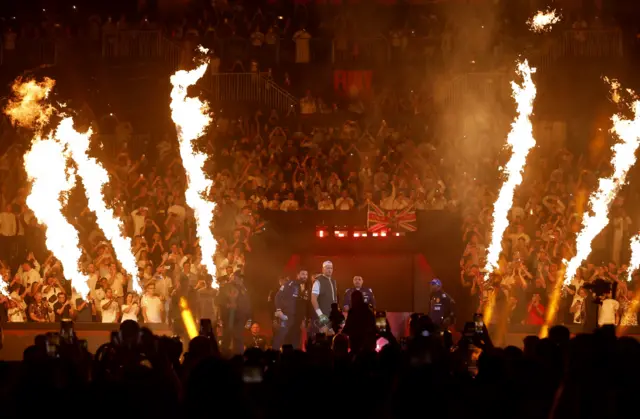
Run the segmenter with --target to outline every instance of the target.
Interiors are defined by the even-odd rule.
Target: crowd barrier
[[[569,30],[562,32],[559,38],[549,38],[547,42],[523,54],[529,61],[532,67],[536,67],[538,72],[544,72],[556,62],[563,59],[581,58],[594,59],[609,59],[620,58],[624,56],[622,31],[613,29],[594,30]],[[514,78],[513,74],[494,72],[489,73],[477,72],[468,72],[454,75],[448,80],[435,85],[436,99],[441,106],[448,108],[459,106],[469,99],[504,98],[511,95],[510,81]]]
[[[55,39],[41,38],[43,39],[18,39],[14,49],[6,51],[3,44],[0,48],[0,65],[14,65],[22,66],[27,68],[42,65],[53,65],[57,63],[58,54],[58,50]]]
[[[563,34],[560,46],[561,49],[560,56],[569,57],[602,58],[614,58],[623,56],[623,46],[622,31],[614,29],[590,30],[575,29],[566,31]]]
[[[443,105],[447,108],[454,108],[462,105],[469,99],[482,102],[501,99],[508,97],[511,93],[511,88],[510,81],[514,75],[501,72],[470,72],[456,75],[443,83],[435,86],[435,97],[437,102]]]
[[[206,86],[211,95],[211,100],[215,102],[233,101],[242,102],[257,102],[271,109],[276,109],[281,112],[285,113],[298,106],[298,100],[271,80],[257,73],[209,73]]]
[[[105,34],[103,38],[102,49],[102,54],[104,58],[128,58],[141,59],[160,58],[163,56],[162,51],[162,41],[163,37],[161,31],[157,30],[122,30],[112,34]]]

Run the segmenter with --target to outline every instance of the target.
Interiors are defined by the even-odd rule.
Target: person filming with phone
[[[455,301],[448,294],[443,291],[441,281],[435,277],[430,283],[431,287],[431,294],[429,306],[429,315],[435,325],[439,326],[444,329],[447,328],[455,323],[455,317],[454,313],[455,305]]]

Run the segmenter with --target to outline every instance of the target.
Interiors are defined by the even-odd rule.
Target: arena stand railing
[[[581,30],[568,30],[563,33],[560,46],[561,50],[561,56],[567,57],[610,58],[621,57],[624,55],[623,50],[623,38],[622,31],[618,29],[591,29]]]
[[[16,40],[15,50],[10,51],[6,51],[3,43],[0,47],[0,65],[10,65],[15,64],[27,68],[43,65],[52,65],[57,63],[58,53],[58,47],[55,39],[44,38],[36,39],[30,39],[20,38]]]
[[[215,102],[223,102],[227,101],[240,102],[257,102],[271,109],[274,108],[281,112],[287,112],[293,107],[297,107],[298,103],[298,99],[271,80],[258,73],[209,73],[206,88],[211,95],[211,100]]]
[[[546,42],[532,49],[522,56],[529,59],[539,72],[544,72],[556,62],[565,59],[579,58],[600,59],[611,59],[624,57],[622,32],[618,29],[586,29],[584,30],[566,30],[558,36],[547,38]],[[513,78],[512,74],[493,72],[466,72],[453,75],[436,87],[438,101],[441,106],[448,107],[459,105],[463,99],[471,94],[477,97],[486,97],[491,94],[497,97],[504,97],[510,95],[509,81]]]

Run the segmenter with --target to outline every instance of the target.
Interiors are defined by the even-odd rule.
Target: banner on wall
[[[334,91],[340,95],[353,97],[367,95],[371,95],[372,83],[372,70],[334,70]]]

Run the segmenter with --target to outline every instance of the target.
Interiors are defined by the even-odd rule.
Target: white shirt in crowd
[[[95,291],[96,293],[96,287],[98,279],[98,277],[97,273],[93,273],[88,275],[87,285],[89,286],[89,289],[91,297],[96,298]]]
[[[62,290],[63,289],[56,287],[58,286],[50,286],[46,285],[41,288],[41,289],[43,300],[44,300],[52,307],[57,301],[57,296]],[[56,299],[52,299],[55,295]]]
[[[159,297],[155,296],[144,295],[141,300],[141,308],[146,308],[146,315],[148,323],[162,323],[162,310],[163,304]]]
[[[318,210],[334,210],[334,206],[332,201],[329,199],[324,199],[319,202],[318,203]]]
[[[346,197],[346,198],[341,197],[336,200],[335,208],[339,210],[349,210],[353,208],[354,206],[354,202],[350,197]]]
[[[42,283],[42,279],[38,271],[34,268],[33,268],[28,272],[23,272],[22,275],[22,283],[27,285],[26,286],[28,290],[29,289],[30,290],[33,283]]]
[[[603,301],[599,313],[598,323],[600,326],[607,325],[615,325],[616,315],[620,307],[619,302],[613,299],[609,298]]]
[[[102,302],[105,298],[105,291],[101,288],[95,290],[94,294],[94,298],[97,304],[96,305],[96,311],[101,312],[102,310]]]
[[[172,285],[170,278],[165,275],[156,274],[154,277],[155,282],[156,294],[159,297],[164,297],[166,301],[169,297]]]
[[[110,300],[105,300],[100,303],[102,310],[102,323],[116,323],[119,309],[118,302],[112,301],[108,308],[106,306]]]
[[[293,38],[296,44],[296,63],[310,63],[310,40],[311,36],[305,29],[297,31],[294,35]]]
[[[138,318],[139,306],[135,303],[130,306],[124,303],[121,307],[122,315],[121,322],[123,322],[127,320],[132,320],[137,322]],[[131,306],[131,308],[128,313],[124,311],[130,308]]]
[[[293,210],[297,210],[299,209],[299,205],[297,201],[288,199],[284,201],[283,201],[281,205],[280,206],[280,210],[285,211]]]
[[[7,212],[0,212],[0,235],[6,237],[11,237],[17,235],[17,230],[16,217],[13,213]]]
[[[139,214],[139,210],[134,210],[131,214],[133,222],[134,228],[134,235],[139,235],[145,226],[146,216],[144,215]]]
[[[574,323],[579,324],[583,322],[584,320],[582,317],[582,309],[577,311],[574,314]],[[582,297],[576,293],[576,295],[574,299],[572,304],[577,304],[575,303],[584,304],[584,297]]]
[[[300,100],[300,113],[304,115],[308,115],[313,114],[317,112],[317,106],[315,100],[312,98],[310,98],[305,97]]]
[[[116,297],[124,297],[124,277],[121,272],[116,272],[115,276],[113,278],[110,273],[107,277],[111,284],[110,286],[113,291],[113,295]]]

